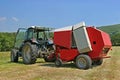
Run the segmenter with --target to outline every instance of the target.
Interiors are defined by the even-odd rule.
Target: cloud
[[[20,20],[18,18],[14,17],[12,17],[12,19],[13,21],[18,22]]]
[[[5,17],[0,17],[0,22],[5,21],[8,19]]]

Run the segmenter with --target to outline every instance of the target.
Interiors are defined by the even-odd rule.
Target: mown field
[[[109,55],[111,55],[111,58],[107,59],[104,59],[104,63],[100,66],[95,66],[91,69],[87,70],[81,70],[76,68],[73,63],[66,64],[62,67],[59,68],[55,67],[54,63],[45,63],[44,60],[40,59],[38,60],[36,64],[30,65],[24,65],[21,60],[17,63],[11,63],[10,60],[9,55],[10,57],[10,52],[0,52],[0,80],[120,80],[120,47],[114,47],[113,46],[112,51],[109,52]]]

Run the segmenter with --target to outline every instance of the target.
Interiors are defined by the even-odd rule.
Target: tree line
[[[120,46],[120,33],[116,33],[114,34],[115,33],[111,34],[110,35],[113,47],[114,46]]]
[[[4,32],[0,32],[0,51],[9,51],[13,48],[14,44],[14,41],[16,33],[12,33]]]
[[[14,42],[16,33],[14,32],[11,33],[7,32],[0,32],[0,51],[10,51],[14,46]],[[114,46],[120,46],[120,33],[116,33],[118,34],[110,34],[111,39],[113,47]]]

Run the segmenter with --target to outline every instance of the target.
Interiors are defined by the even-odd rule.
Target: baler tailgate
[[[86,27],[82,27],[84,26],[80,27],[77,27],[77,30],[76,28],[72,28],[75,29],[73,31],[73,35],[75,39],[76,45],[79,52],[80,53],[85,53],[91,51],[92,51],[92,49],[89,38],[88,39],[88,34],[86,30]],[[75,25],[74,27],[76,27]]]

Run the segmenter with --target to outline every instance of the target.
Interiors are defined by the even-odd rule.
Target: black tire
[[[36,62],[37,54],[37,46],[34,44],[32,44],[28,42],[26,43],[25,43],[22,49],[22,53],[23,63],[26,64],[34,64]]]
[[[78,55],[75,61],[76,66],[80,69],[87,69],[91,68],[92,64],[92,62],[91,58],[87,55],[81,54],[83,55]]]
[[[60,59],[56,59],[55,61],[55,65],[58,67],[62,66],[62,60]]]
[[[44,61],[47,62],[55,62],[56,59],[55,58],[49,59],[48,57],[44,57]]]
[[[11,57],[10,55],[11,61],[12,62],[18,62],[18,57],[17,50],[16,49],[12,49],[11,52]]]
[[[45,62],[49,62],[49,58],[48,60],[47,56],[45,56],[44,59]]]
[[[50,53],[52,54],[50,55],[44,55],[44,57],[43,57],[45,62],[55,62],[56,58],[55,54]]]
[[[102,65],[103,61],[103,59],[101,59],[94,61],[93,65],[94,64],[100,66],[98,65]]]

